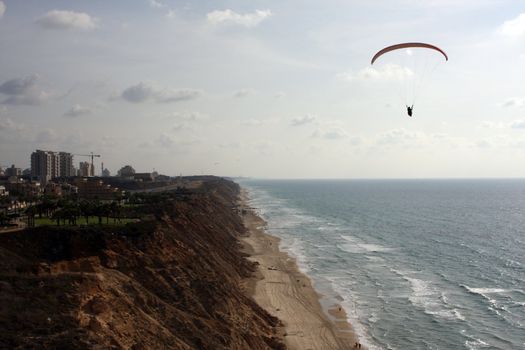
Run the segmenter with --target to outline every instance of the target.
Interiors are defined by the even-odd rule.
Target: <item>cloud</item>
[[[481,127],[488,129],[503,129],[507,128],[508,125],[505,124],[501,122],[484,121],[481,123]]]
[[[317,138],[321,138],[329,140],[336,140],[348,137],[348,136],[347,132],[343,129],[338,127],[333,127],[325,130],[317,129],[312,135],[312,137]]]
[[[424,134],[418,132],[414,132],[407,130],[403,128],[393,129],[382,133],[378,136],[377,140],[377,144],[382,145],[400,145],[415,144],[420,145],[425,138]]]
[[[165,14],[167,18],[172,19],[176,17],[176,11],[170,8],[164,3],[160,1],[156,0],[148,0],[149,5],[153,8],[165,11]]]
[[[162,103],[176,102],[194,99],[201,95],[201,91],[193,89],[180,89],[162,88],[150,83],[141,82],[136,85],[127,88],[122,92],[121,97],[129,102],[135,103],[139,103],[151,100]]]
[[[37,133],[36,138],[36,142],[40,144],[46,144],[51,142],[55,142],[58,140],[58,136],[56,132],[54,130],[50,129],[46,129]]]
[[[18,78],[9,80],[0,85],[0,93],[8,95],[17,95],[22,94],[28,91],[35,86],[39,78],[39,76],[35,74],[24,78]]]
[[[209,118],[209,116],[205,114],[199,112],[193,111],[184,111],[180,112],[173,112],[166,117],[170,118],[179,119],[183,120],[187,122],[195,122],[207,119]]]
[[[386,64],[378,68],[372,67],[366,67],[360,70],[356,73],[350,72],[341,73],[337,75],[338,78],[344,80],[348,81],[363,80],[401,80],[414,75],[413,71],[406,67],[404,67],[394,64]]]
[[[35,21],[40,25],[45,28],[52,29],[69,29],[87,31],[94,30],[97,26],[97,20],[86,13],[80,12],[57,10],[53,10],[48,12]]]
[[[40,79],[37,73],[23,78],[17,78],[9,80],[0,85],[0,93],[6,95],[6,99],[2,101],[3,104],[20,105],[40,105],[46,102],[50,97],[48,93],[38,88],[37,83]]]
[[[249,120],[242,121],[241,124],[247,126],[259,126],[263,125],[263,122],[261,120],[255,119],[247,119]]]
[[[157,91],[154,96],[157,101],[167,103],[172,102],[176,102],[194,99],[200,96],[201,94],[200,90],[190,89],[162,89],[164,90]]]
[[[20,131],[24,129],[24,127],[22,124],[18,124],[9,118],[4,118],[6,119],[0,119],[0,131]]]
[[[144,144],[146,146],[155,146],[173,150],[174,148],[179,149],[180,152],[184,150],[189,151],[190,147],[199,143],[200,143],[200,140],[194,137],[184,140],[177,139],[163,132],[159,137],[151,142]]]
[[[148,1],[151,7],[156,8],[165,8],[166,6],[165,4],[157,0],[150,0]]]
[[[521,97],[510,97],[512,98],[508,98],[502,105],[504,107],[520,107],[525,106],[525,98]]]
[[[510,124],[510,128],[515,129],[525,129],[525,120],[515,120]]]
[[[511,20],[505,21],[498,29],[498,33],[508,37],[515,38],[525,35],[525,13],[522,13],[515,18]]]
[[[254,91],[250,89],[242,89],[235,92],[234,91],[233,97],[238,98],[243,98],[248,96],[254,93]]]
[[[487,148],[491,148],[492,146],[491,142],[490,142],[487,140],[480,140],[475,142],[475,146],[479,148],[485,149]]]
[[[269,10],[256,10],[255,12],[243,14],[238,13],[229,9],[224,10],[219,10],[213,11],[207,14],[207,21],[215,25],[226,24],[234,24],[243,26],[248,27],[254,27],[260,24],[264,20],[271,16],[272,12]]]
[[[2,1],[0,1],[0,18],[2,18],[6,11],[6,6],[4,2]]]
[[[64,116],[68,117],[72,117],[72,118],[92,113],[92,109],[88,107],[82,106],[78,104],[75,104],[75,105],[70,108],[72,109],[70,109],[64,113]]]
[[[304,115],[306,116],[297,117],[293,118],[291,122],[291,126],[301,126],[309,123],[313,123],[316,119],[315,116],[309,115]]]

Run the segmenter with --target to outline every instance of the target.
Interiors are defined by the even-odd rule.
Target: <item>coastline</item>
[[[241,188],[241,204],[243,221],[247,230],[247,236],[240,238],[244,245],[244,251],[250,255],[248,259],[258,264],[256,275],[246,281],[246,290],[260,306],[272,315],[280,319],[284,323],[280,333],[288,348],[292,350],[318,349],[329,350],[355,349],[354,345],[358,340],[356,335],[347,319],[345,311],[340,305],[332,305],[328,311],[331,317],[326,314],[321,305],[320,301],[321,295],[313,288],[310,278],[300,271],[295,260],[286,253],[279,250],[280,239],[267,233],[265,229],[266,222],[255,213],[247,204],[247,192]]]

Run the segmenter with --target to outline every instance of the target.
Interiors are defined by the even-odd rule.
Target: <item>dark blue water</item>
[[[281,247],[297,258],[300,266],[313,280],[317,289],[324,295],[323,304],[339,302],[344,306],[362,342],[372,349],[525,349],[525,180],[270,180],[244,180],[240,184],[249,190],[252,204],[268,222],[268,232],[282,238]]]

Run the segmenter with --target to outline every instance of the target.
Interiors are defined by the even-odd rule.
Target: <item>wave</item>
[[[484,296],[486,296],[486,294],[503,293],[510,291],[500,288],[473,288],[466,285],[461,285],[462,287],[466,289],[473,294],[478,294]]]
[[[390,252],[396,249],[394,248],[386,247],[376,243],[367,243],[363,242],[355,237],[346,235],[341,235],[340,237],[352,244],[343,244],[338,247],[348,252],[353,253],[375,253]]]
[[[461,313],[459,309],[453,305],[449,304],[446,293],[435,286],[432,282],[410,276],[413,273],[391,269],[391,271],[397,274],[410,283],[411,293],[408,298],[412,304],[423,309],[426,314],[438,317],[442,319],[451,320],[456,320],[465,321],[465,317]]]
[[[469,339],[465,341],[465,345],[467,349],[472,350],[477,350],[485,348],[491,347],[491,345],[484,341],[480,339],[470,336],[465,333],[463,334],[469,338]]]

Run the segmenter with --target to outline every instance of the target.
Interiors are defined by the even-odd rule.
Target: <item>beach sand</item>
[[[328,317],[323,310],[319,300],[320,296],[314,289],[309,278],[298,269],[295,259],[283,252],[279,251],[279,239],[266,233],[264,227],[266,223],[251,209],[245,209],[243,214],[244,222],[248,230],[247,236],[242,238],[246,252],[250,255],[249,259],[259,264],[257,272],[255,277],[247,281],[245,287],[259,305],[282,321],[284,325],[282,332],[287,347],[292,350],[309,350],[354,349],[354,344],[358,341],[356,336],[347,320],[344,309],[339,305],[333,305],[328,311],[333,321]],[[242,207],[246,208],[245,193]]]

